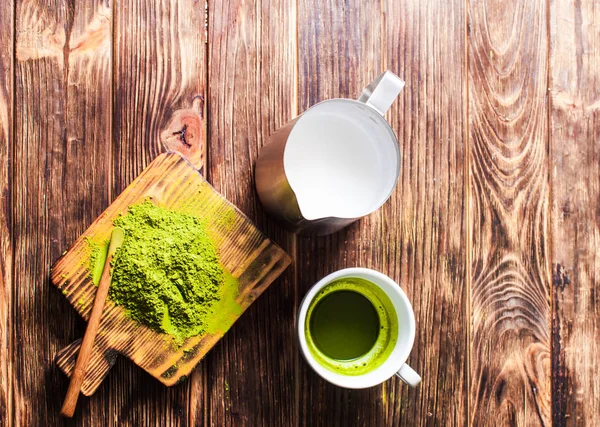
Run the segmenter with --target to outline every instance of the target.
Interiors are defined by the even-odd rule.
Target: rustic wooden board
[[[59,287],[70,302],[84,318],[89,317],[95,293],[95,287],[91,280],[89,272],[89,261],[90,253],[88,239],[99,242],[109,239],[113,219],[127,211],[127,207],[151,198],[157,205],[202,217],[209,233],[217,246],[223,266],[231,275],[239,281],[238,294],[233,296],[243,312],[290,263],[289,257],[276,245],[272,243],[244,216],[209,185],[189,162],[178,153],[167,153],[157,157],[98,218],[57,262],[52,269],[52,283]],[[223,320],[222,330],[212,334],[205,334],[187,339],[179,348],[173,345],[168,335],[158,333],[128,318],[123,308],[108,301],[104,310],[101,323],[81,390],[87,396],[94,392],[114,362],[117,353],[123,354],[166,385],[173,385],[189,374],[195,366],[232,325],[240,314],[232,313]],[[69,375],[73,370],[79,345],[78,341],[61,352],[56,363]],[[219,307],[217,302],[214,309],[218,311]]]
[[[596,23],[600,22],[600,8],[595,0],[584,0],[576,2],[559,1],[551,3],[551,51],[551,140],[552,226],[553,239],[552,250],[553,297],[553,422],[555,426],[576,425],[597,425],[600,414],[600,380],[598,374],[598,362],[600,358],[600,112],[600,38]]]
[[[547,3],[543,0],[527,2],[495,0],[486,2],[469,1],[469,79],[468,83],[470,168],[471,287],[470,388],[470,422],[474,425],[548,425],[551,421],[550,263],[549,254],[549,203],[547,74],[548,70]]]
[[[380,225],[378,229],[361,231],[364,248],[358,261],[359,265],[369,264],[389,274],[407,291],[415,312],[417,328],[415,343],[409,361],[424,379],[417,389],[410,389],[402,381],[389,381],[384,388],[388,425],[426,425],[463,426],[467,424],[468,398],[468,337],[469,309],[467,196],[465,185],[468,181],[466,125],[464,119],[467,107],[466,96],[466,3],[459,0],[436,2],[409,2],[400,8],[395,0],[387,0],[385,4],[385,65],[406,79],[406,87],[387,116],[398,136],[402,155],[401,173],[397,189],[382,210],[366,219]]]
[[[12,243],[10,162],[12,146],[13,128],[13,40],[14,22],[13,13],[15,4],[11,1],[2,1],[0,5],[0,425],[8,425],[12,420],[12,404],[13,382],[14,378],[12,364],[12,260]]]
[[[213,185],[255,222],[257,226],[292,255],[295,248],[295,236],[286,232],[264,216],[255,193],[253,167],[259,149],[270,134],[296,114],[296,23],[295,0],[250,2],[242,0],[212,1],[208,3],[209,11],[208,39],[209,49],[209,82],[207,102],[209,125],[208,177]],[[283,426],[293,423],[297,416],[296,373],[297,354],[295,327],[295,312],[298,302],[295,292],[294,269],[289,267],[283,276],[249,309],[243,322],[238,322],[202,363],[207,367],[206,378],[202,378],[196,370],[193,375],[190,425]],[[198,393],[205,393],[208,401],[204,406]]]

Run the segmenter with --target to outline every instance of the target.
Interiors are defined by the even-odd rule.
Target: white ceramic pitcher
[[[277,218],[293,231],[303,234],[325,235],[337,231],[358,219],[375,211],[389,198],[397,182],[400,164],[400,153],[396,136],[383,116],[404,86],[404,82],[390,71],[386,71],[365,88],[358,100],[344,99],[331,99],[318,103],[274,133],[261,151],[256,163],[255,176],[258,195],[267,212]]]

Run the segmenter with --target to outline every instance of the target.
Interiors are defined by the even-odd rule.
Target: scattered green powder
[[[229,207],[222,212],[216,222],[216,225],[221,228],[225,232],[231,232],[235,228],[236,220],[236,213],[235,208]]]
[[[128,213],[115,219],[114,225],[125,229],[125,240],[113,259],[113,272],[109,295],[110,299],[125,308],[131,318],[157,331],[171,334],[177,342],[181,342],[186,338],[207,332],[209,316],[213,313],[213,306],[221,297],[221,289],[229,280],[219,262],[217,249],[208,235],[200,218],[159,207],[147,201],[141,204],[129,206]],[[92,259],[93,270],[98,270],[98,259]],[[92,255],[101,256],[101,251],[92,247]]]

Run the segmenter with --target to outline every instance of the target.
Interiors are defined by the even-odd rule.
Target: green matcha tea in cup
[[[301,303],[298,319],[298,331],[300,347],[304,357],[313,370],[327,381],[338,386],[353,389],[365,388],[377,385],[396,375],[413,388],[421,381],[420,376],[405,363],[413,346],[415,334],[415,320],[411,304],[399,285],[383,274],[373,270],[362,268],[348,268],[328,275],[311,288]]]

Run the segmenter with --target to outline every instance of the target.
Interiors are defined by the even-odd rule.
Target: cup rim
[[[324,277],[311,287],[303,299],[298,312],[297,331],[301,353],[306,361],[317,374],[327,381],[337,386],[352,389],[361,389],[375,386],[394,376],[406,362],[414,344],[416,330],[414,312],[407,296],[400,286],[388,276],[375,270],[358,267],[336,270]],[[398,341],[388,359],[383,365],[366,374],[351,376],[335,373],[320,365],[314,358],[310,352],[304,332],[305,328],[306,318],[310,304],[319,291],[328,284],[338,279],[346,277],[358,277],[370,280],[385,292],[395,292],[400,298],[405,307],[399,307],[394,303],[395,310],[404,309],[408,315],[408,339],[402,342]],[[398,354],[394,355],[399,345],[404,346]],[[390,285],[385,288],[379,286],[382,282]],[[362,381],[355,380],[362,379]]]

